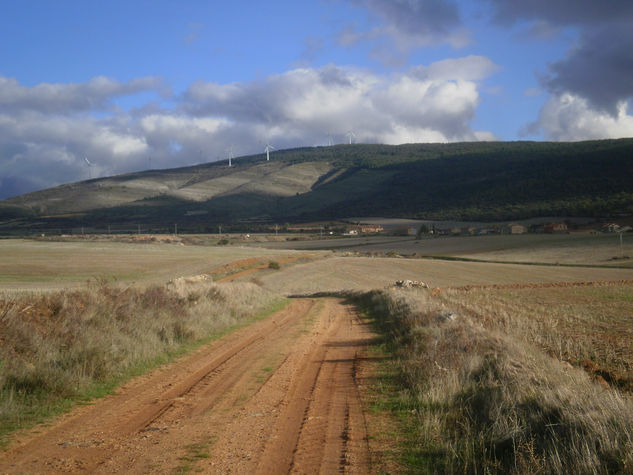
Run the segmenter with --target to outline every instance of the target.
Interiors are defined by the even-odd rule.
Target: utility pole
[[[175,224],[174,225],[174,234],[177,235],[178,233],[177,227],[177,223]]]
[[[623,241],[622,232],[619,232],[619,236],[620,250],[620,254],[621,258],[624,258],[623,243]]]

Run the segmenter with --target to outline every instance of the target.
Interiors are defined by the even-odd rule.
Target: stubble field
[[[259,278],[265,286],[276,292],[287,295],[348,290],[369,290],[393,285],[395,281],[408,279],[422,281],[431,287],[450,287],[472,285],[515,284],[633,280],[633,269],[618,269],[583,267],[545,266],[452,261],[379,257],[350,257],[331,257],[326,259],[284,268],[274,273],[269,272]]]
[[[91,278],[105,278],[127,283],[135,282],[143,284],[164,283],[174,278],[205,273],[215,268],[238,261],[252,258],[274,260],[298,255],[295,251],[256,249],[238,246],[208,246],[182,245],[178,243],[133,243],[83,240],[62,242],[11,239],[0,241],[0,291],[17,290],[48,290],[82,286]]]
[[[299,250],[326,249],[363,254],[395,253],[408,256],[412,255],[442,257],[450,257],[488,261],[602,266],[633,267],[633,234],[624,233],[621,248],[618,234],[603,234],[573,233],[571,234],[540,234],[508,235],[424,237],[418,240],[414,237],[376,236],[343,237],[323,239],[307,239],[299,241],[265,242],[256,245],[271,249],[295,249]]]

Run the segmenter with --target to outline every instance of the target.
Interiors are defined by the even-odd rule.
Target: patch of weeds
[[[186,462],[177,467],[175,473],[181,474],[191,472],[194,468],[194,464],[201,460],[208,459],[211,457],[208,452],[210,447],[216,442],[216,436],[212,436],[200,442],[189,444],[184,447],[186,452],[183,456],[179,457],[179,460]]]
[[[303,320],[303,324],[298,333],[305,334],[310,333],[311,329],[314,325],[316,321],[316,316],[320,313],[323,308],[325,304],[323,300],[319,299],[316,304],[314,308]]]
[[[371,439],[379,448],[382,460],[378,462],[386,467],[385,472],[444,473],[444,461],[447,455],[441,447],[435,445],[429,440],[422,440],[420,436],[420,425],[422,421],[419,413],[425,409],[420,407],[419,400],[402,386],[401,371],[397,360],[392,358],[387,344],[382,343],[371,348],[374,358],[379,359],[374,370],[374,376],[371,386],[372,393],[365,401],[372,418],[383,422],[376,423],[377,427],[370,428],[372,435]]]
[[[178,475],[183,474],[185,474],[190,473],[193,467],[191,465],[187,464],[183,465],[181,465],[175,469],[174,473]]]
[[[279,262],[275,261],[270,261],[268,264],[268,268],[271,269],[276,270],[280,269],[280,265]]]

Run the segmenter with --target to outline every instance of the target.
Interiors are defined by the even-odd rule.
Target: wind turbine
[[[328,146],[332,146],[333,144],[333,142],[332,133],[330,132],[327,133],[328,141]]]
[[[88,166],[89,175],[89,179],[92,179],[92,175],[91,171],[92,167],[92,163],[89,161],[87,157],[84,157],[84,159]]]
[[[349,139],[349,144],[351,145],[352,143],[352,139],[354,138],[355,140],[356,134],[351,130],[346,133],[346,137],[350,138]]]
[[[233,150],[233,149],[232,145],[227,148],[228,158],[228,166],[230,167],[232,166]]]
[[[275,150],[275,149],[272,145],[268,144],[267,144],[264,150],[266,153],[266,158],[268,162],[269,160],[269,155],[270,151]]]

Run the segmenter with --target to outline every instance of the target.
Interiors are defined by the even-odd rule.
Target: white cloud
[[[439,80],[451,80],[458,79],[472,81],[482,80],[500,69],[493,61],[486,57],[482,56],[470,55],[470,56],[459,58],[451,58],[435,62],[428,66],[420,66],[413,69],[414,74],[422,79]]]
[[[47,113],[64,113],[99,110],[111,107],[113,98],[131,95],[147,91],[165,89],[160,79],[152,77],[140,78],[124,83],[102,76],[96,77],[85,83],[42,83],[31,88],[20,85],[16,79],[0,76],[0,106],[5,112],[10,112],[29,110]]]
[[[402,134],[402,130],[413,131],[420,137],[434,137],[441,141],[472,140],[475,136],[469,125],[479,101],[478,81],[495,72],[497,67],[487,58],[471,56],[464,58],[452,59],[413,69],[403,74],[384,76],[358,70],[342,68],[331,65],[320,69],[298,69],[266,78],[263,82],[223,85],[196,82],[188,92],[183,109],[194,115],[223,117],[243,127],[245,123],[258,124],[268,131],[277,126],[278,141],[287,136],[305,136],[309,144],[330,130],[346,131],[352,127],[363,141],[395,143]]]
[[[471,56],[443,61],[395,75],[381,75],[362,70],[331,65],[321,68],[299,68],[248,83],[219,84],[199,81],[191,85],[174,107],[161,109],[153,105],[138,108],[129,113],[114,107],[96,116],[90,113],[124,91],[141,90],[154,83],[146,80],[123,83],[99,77],[84,84],[25,87],[9,79],[10,88],[21,93],[21,99],[13,99],[12,109],[0,111],[0,179],[29,176],[37,186],[43,187],[88,178],[84,157],[88,156],[94,165],[91,171],[93,176],[122,173],[146,168],[151,157],[152,167],[176,167],[225,157],[227,147],[233,147],[235,155],[260,153],[269,140],[277,149],[327,143],[328,132],[333,134],[336,142],[343,142],[346,131],[353,129],[359,142],[374,143],[437,142],[488,139],[493,135],[488,131],[473,131],[470,124],[480,99],[479,81],[496,70],[496,66],[487,58]],[[48,106],[35,108],[36,98],[43,98]],[[13,188],[20,181],[10,180]]]
[[[528,126],[528,132],[533,133],[540,129],[548,139],[559,141],[574,141],[594,139],[633,137],[633,116],[629,114],[626,102],[619,102],[617,109],[617,114],[613,115],[600,109],[592,108],[590,103],[584,98],[565,93],[559,96],[553,95],[543,107],[540,113],[538,121]]]

